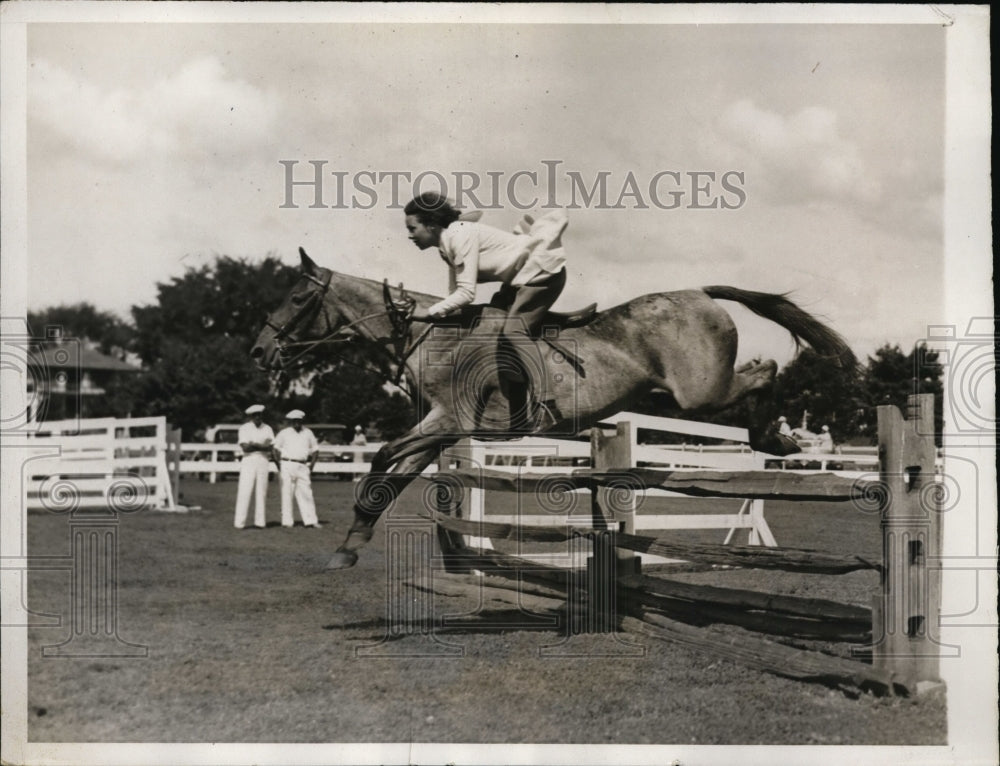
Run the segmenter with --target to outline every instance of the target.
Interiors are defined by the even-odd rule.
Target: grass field
[[[28,605],[37,612],[63,615],[62,625],[29,630],[29,740],[33,742],[439,742],[660,744],[945,744],[945,691],[938,690],[915,699],[860,697],[767,675],[678,646],[627,635],[628,651],[641,646],[642,656],[592,656],[622,651],[610,636],[576,636],[569,643],[546,619],[518,614],[513,606],[435,596],[434,614],[468,615],[481,624],[441,638],[417,634],[387,642],[385,522],[353,569],[327,573],[323,567],[351,521],[352,482],[316,482],[321,529],[279,527],[277,482],[270,484],[268,529],[237,531],[231,525],[236,483],[184,482],[183,501],[202,508],[185,514],[142,511],[118,522],[118,634],[122,641],[148,647],[148,657],[42,657],[42,648],[64,642],[70,634],[70,571],[39,571],[29,574]],[[765,514],[780,544],[879,557],[878,519],[841,504],[769,503]],[[736,571],[683,574],[684,579],[868,605],[878,579],[872,572],[833,577]],[[68,556],[73,519],[34,511],[27,517],[30,555]],[[571,647],[581,657],[543,656],[542,647]],[[423,488],[415,484],[399,500],[400,505],[421,502]],[[365,646],[382,657],[358,656]]]

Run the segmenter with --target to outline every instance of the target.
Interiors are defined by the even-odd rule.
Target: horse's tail
[[[831,359],[844,370],[853,371],[857,365],[856,357],[842,337],[835,331],[825,325],[803,310],[782,294],[773,294],[744,290],[728,286],[708,286],[701,289],[711,298],[738,302],[760,316],[777,323],[792,335],[797,345],[804,341],[820,355]]]

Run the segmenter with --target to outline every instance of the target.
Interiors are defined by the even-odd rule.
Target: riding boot
[[[533,429],[532,412],[531,408],[532,400],[527,383],[523,381],[509,380],[508,385],[509,426],[511,433],[530,433]]]
[[[510,415],[510,430],[514,433],[529,434],[536,433],[558,422],[562,418],[555,399],[543,401],[536,399],[529,384],[522,382],[510,382],[508,392],[508,399]]]

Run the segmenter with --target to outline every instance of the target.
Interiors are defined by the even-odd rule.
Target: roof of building
[[[78,368],[82,370],[98,370],[128,372],[139,372],[141,368],[77,343],[48,344],[40,349],[31,351],[30,355],[35,363],[41,364],[51,369]]]

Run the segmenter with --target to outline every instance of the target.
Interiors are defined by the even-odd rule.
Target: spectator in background
[[[237,440],[242,452],[238,485],[234,525],[238,529],[245,528],[252,495],[255,495],[254,527],[263,529],[266,525],[265,501],[268,482],[269,461],[274,435],[272,428],[263,423],[264,405],[254,404],[246,409],[245,413],[250,416],[250,420],[239,428]]]
[[[828,425],[822,426],[821,433],[819,437],[819,450],[821,453],[832,454],[834,450],[834,443]]]
[[[289,426],[281,430],[274,441],[274,459],[279,468],[281,479],[281,520],[283,528],[294,526],[293,496],[305,527],[320,528],[311,487],[311,471],[318,456],[318,443],[312,431],[303,426],[304,412],[296,409],[289,412],[286,416]]]
[[[778,419],[779,428],[778,430],[779,434],[783,436],[792,437],[792,429],[788,424],[786,416],[780,416]]]
[[[355,432],[351,444],[353,446],[367,446],[367,438],[361,425],[355,425]]]

